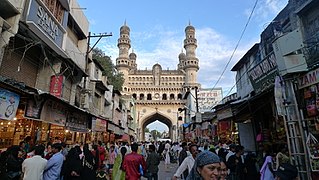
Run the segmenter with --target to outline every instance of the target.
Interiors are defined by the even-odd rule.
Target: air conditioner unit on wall
[[[287,75],[285,74],[300,72],[307,71],[307,65],[305,57],[301,50],[304,46],[301,31],[297,29],[278,38],[273,42],[273,46],[275,57],[276,57],[276,61],[280,75]]]

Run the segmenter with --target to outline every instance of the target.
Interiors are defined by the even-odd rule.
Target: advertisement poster
[[[7,90],[3,89],[0,88],[0,119],[13,120],[16,115],[17,109],[19,104],[20,96],[14,93]]]
[[[37,100],[29,99],[26,107],[25,114],[24,116],[30,118],[36,119],[40,119],[40,117],[42,109],[44,103],[44,99]]]
[[[57,76],[53,75],[52,77],[51,75],[50,90],[50,94],[54,95],[55,96],[60,98],[61,97],[62,97],[63,90],[64,76],[60,75],[61,76]]]

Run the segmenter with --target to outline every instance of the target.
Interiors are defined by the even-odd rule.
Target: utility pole
[[[88,38],[87,48],[85,60],[86,64],[86,73],[89,73],[87,72],[88,70],[88,57],[89,53],[93,50],[100,40],[104,37],[112,36],[112,33],[99,33],[97,36],[94,32],[92,36],[90,31],[89,33]],[[90,49],[90,42],[91,38],[98,38],[98,39],[92,47]]]
[[[103,33],[95,34],[94,32],[92,36],[90,31],[87,37],[88,39],[87,47],[85,55],[85,72],[87,75],[88,76],[84,77],[84,85],[83,83],[84,95],[85,99],[87,98],[87,92],[88,94],[87,87],[88,86],[87,83],[89,74],[89,70],[88,66],[89,62],[89,54],[94,48],[103,37],[113,36],[112,35],[112,33]],[[98,39],[92,47],[90,49],[90,44],[91,38],[98,38]],[[82,104],[82,108],[84,108],[87,101],[86,100],[83,101],[86,101]]]

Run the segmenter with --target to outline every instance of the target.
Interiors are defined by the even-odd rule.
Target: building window
[[[137,94],[134,93],[132,96],[136,101],[137,98]]]
[[[182,98],[182,94],[178,94],[178,100],[181,100]]]
[[[162,100],[167,100],[167,94],[163,94],[162,96]]]
[[[143,100],[144,100],[144,94],[140,94],[140,98],[138,99]]]
[[[152,100],[152,95],[151,94],[147,94],[147,100]]]
[[[174,94],[170,94],[170,100],[174,100],[175,99]]]
[[[101,96],[99,94],[95,93],[93,102],[94,104],[94,108],[98,110],[99,112],[101,105]]]

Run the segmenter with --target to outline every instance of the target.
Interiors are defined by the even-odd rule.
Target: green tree
[[[104,68],[103,75],[107,76],[109,83],[114,86],[114,90],[119,90],[121,92],[124,81],[123,74],[117,72],[115,66],[112,61],[110,57],[106,55],[105,54],[102,50],[98,48],[94,48],[92,51],[93,60],[94,59],[96,59],[101,65]]]
[[[153,130],[150,132],[153,137],[154,140],[158,140],[156,139],[161,138],[161,133],[160,132],[156,130]]]
[[[145,130],[144,131],[149,133],[150,132],[149,128],[145,128]]]

